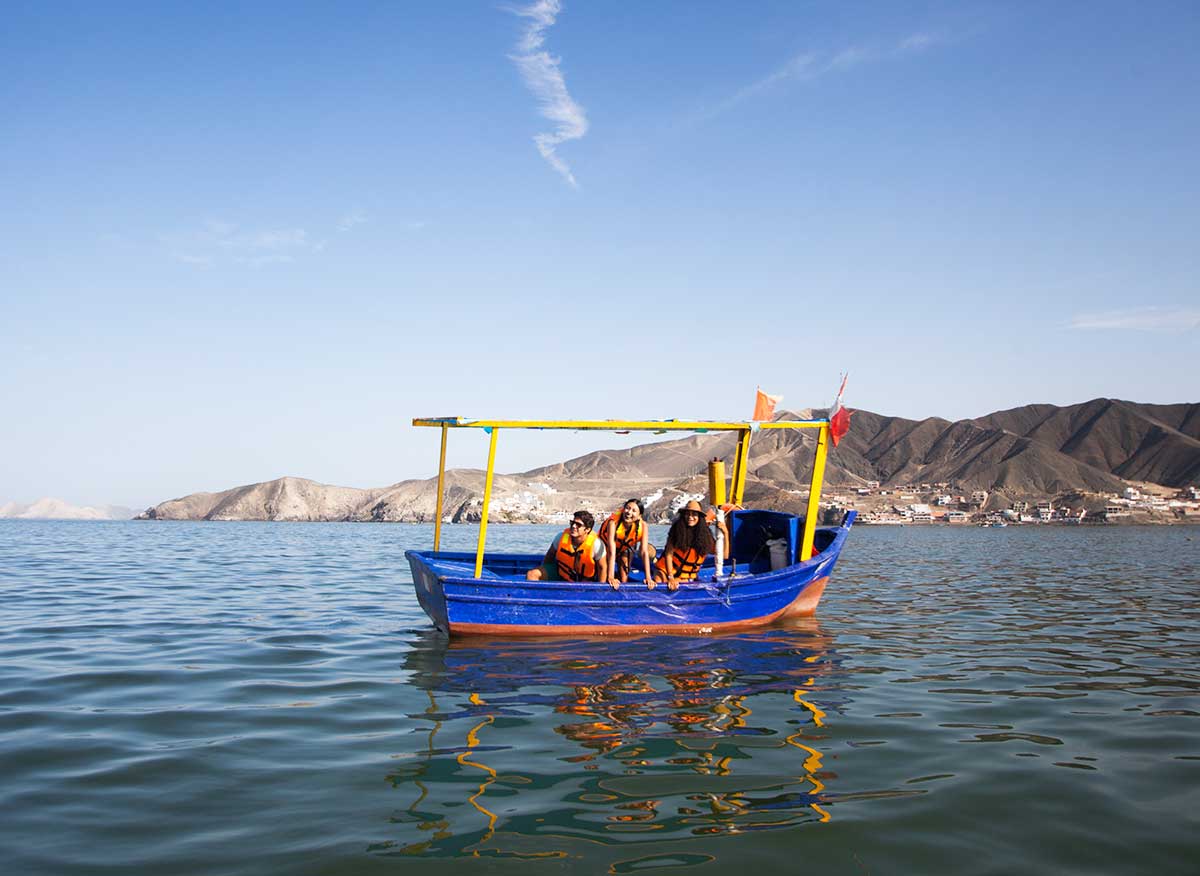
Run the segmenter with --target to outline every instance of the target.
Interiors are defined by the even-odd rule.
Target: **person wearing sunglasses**
[[[542,565],[529,571],[525,577],[530,581],[595,581],[606,582],[608,565],[605,561],[605,545],[593,531],[594,516],[586,510],[576,511],[570,523],[561,535],[552,542],[545,555]]]
[[[654,579],[658,582],[666,581],[669,590],[676,590],[681,582],[695,580],[699,570],[707,557],[716,550],[716,542],[707,524],[705,512],[698,501],[691,500],[680,511],[669,531],[665,547],[654,567]],[[718,520],[717,525],[724,534],[726,547],[730,542],[728,531],[723,520]]]

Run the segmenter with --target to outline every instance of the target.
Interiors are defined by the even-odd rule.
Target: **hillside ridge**
[[[1151,405],[1099,397],[1070,407],[1036,403],[955,422],[937,417],[916,420],[855,410],[851,431],[829,456],[825,477],[826,495],[878,482],[880,487],[939,484],[949,491],[988,491],[998,502],[1037,501],[1067,494],[1117,495],[1131,484],[1150,484],[1178,489],[1200,484],[1200,404]],[[558,520],[578,507],[610,508],[632,495],[647,498],[651,517],[664,517],[678,497],[702,491],[707,460],[716,457],[731,465],[736,440],[732,433],[694,435],[617,450],[601,450],[518,473],[496,475],[489,520],[514,522]],[[436,512],[436,478],[406,480],[387,486],[366,489],[328,485],[295,476],[209,493],[198,493],[161,503],[138,515],[147,519],[432,522]],[[809,484],[815,435],[807,431],[764,430],[753,437],[747,475],[747,499],[772,507],[799,509]],[[443,516],[454,523],[480,519],[484,473],[472,468],[447,471]],[[823,410],[781,411],[776,420],[825,416]]]

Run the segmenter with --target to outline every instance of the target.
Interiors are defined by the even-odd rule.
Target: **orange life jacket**
[[[672,547],[671,552],[676,578],[680,580],[694,580],[697,576],[699,570],[707,556],[694,549],[685,550]],[[667,577],[666,550],[663,555],[659,557],[655,564],[656,572],[660,572],[663,577]]]
[[[635,521],[632,526],[627,527],[622,518],[622,511],[614,512],[600,527],[600,539],[606,543],[610,531],[614,532],[615,551],[620,552],[628,548],[636,550],[640,547],[644,530],[644,524],[642,520]]]
[[[597,536],[595,532],[589,532],[577,550],[571,542],[570,529],[563,532],[556,550],[555,558],[560,578],[565,581],[573,581],[594,580],[596,576],[596,564],[593,552]]]

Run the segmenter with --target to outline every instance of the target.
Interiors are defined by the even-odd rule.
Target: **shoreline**
[[[1172,527],[1200,525],[1200,519],[1172,520],[1145,520],[1116,522],[1099,520],[1092,522],[1049,521],[1038,523],[1009,523],[1004,526],[976,523],[951,523],[920,521],[871,522],[858,519],[853,526],[872,528],[909,528],[963,530],[1002,528],[1037,529],[1043,528],[1064,529],[1125,529],[1141,527]],[[136,522],[141,523],[244,523],[315,524],[343,524],[433,526],[433,521],[368,520],[329,519],[321,520],[250,518],[207,519],[203,518],[157,518],[136,517],[104,519],[84,518],[0,518],[0,525],[11,522],[24,523],[70,523],[95,524]],[[549,521],[491,521],[487,526],[562,526],[561,522]],[[443,522],[443,527],[478,526],[479,521]],[[670,526],[669,522],[648,521],[651,526]]]

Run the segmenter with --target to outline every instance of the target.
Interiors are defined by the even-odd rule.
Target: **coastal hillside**
[[[1146,405],[1105,398],[1071,406],[1031,405],[956,422],[938,418],[913,420],[856,410],[850,432],[829,457],[826,475],[827,493],[854,488],[939,484],[952,491],[988,491],[992,508],[1018,501],[1034,502],[1066,495],[1119,495],[1131,482],[1178,488],[1200,484],[1200,404]],[[578,507],[610,508],[629,496],[645,497],[651,519],[663,518],[681,496],[705,490],[707,461],[717,456],[731,466],[735,440],[733,434],[712,434],[651,443],[623,450],[603,450],[525,472],[496,475],[490,519],[502,522],[536,522],[560,519]],[[290,477],[218,492],[194,494],[149,508],[140,517],[162,519],[430,522],[436,515],[436,478],[409,480],[384,487],[364,489],[326,485]],[[746,498],[759,506],[798,510],[808,489],[815,436],[811,431],[770,430],[754,435],[748,469]],[[483,472],[465,469],[447,471],[443,517],[454,522],[478,521],[481,512]],[[782,412],[777,419],[799,419],[823,415],[825,411]]]
[[[135,510],[127,507],[111,505],[89,506],[76,506],[61,499],[50,497],[44,497],[29,504],[21,504],[14,502],[0,504],[0,519],[90,520],[129,520],[137,514]]]
[[[1083,404],[1062,408],[1046,405],[1033,405],[992,414],[974,421],[980,425],[1002,429],[1059,451],[1077,461],[1124,479],[1180,487],[1195,484],[1200,478],[1200,404],[1152,405],[1109,399],[1097,399]]]
[[[380,489],[360,489],[327,485],[297,477],[285,477],[272,481],[242,486],[215,493],[202,492],[165,502],[150,508],[139,517],[150,519],[197,520],[251,520],[316,521],[353,519],[356,510],[384,491]]]

